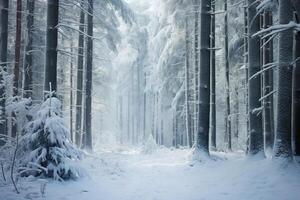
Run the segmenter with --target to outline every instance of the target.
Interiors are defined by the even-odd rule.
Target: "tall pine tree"
[[[9,0],[1,0],[0,3],[0,9],[1,14],[0,23],[0,29],[1,33],[0,38],[0,68],[1,66],[0,81],[1,86],[0,89],[0,110],[1,108],[0,117],[1,115],[0,121],[1,119],[0,128],[0,134],[6,135],[7,133],[6,125],[5,104],[6,100],[5,102],[6,94],[5,96],[4,77],[4,73],[7,69],[7,60],[8,30],[8,16]],[[4,143],[1,139],[0,141],[0,145],[3,145]]]
[[[249,153],[253,155],[259,153],[263,153],[263,144],[262,121],[262,117],[259,113],[261,106],[260,100],[261,96],[261,77],[259,76],[251,77],[255,74],[260,71],[260,38],[258,37],[251,37],[260,30],[260,20],[257,16],[256,4],[256,0],[248,0],[248,8],[247,12],[248,16],[248,71],[249,80],[248,87],[249,114]]]
[[[276,130],[275,134],[274,157],[292,157],[291,138],[291,131],[292,101],[292,72],[293,68],[292,64],[293,60],[293,30],[289,29],[283,31],[279,33],[279,65],[278,72],[277,105],[277,109]],[[291,0],[279,0],[279,23],[284,26],[293,20],[293,13],[292,4]]]
[[[202,152],[202,153],[209,154],[209,127],[210,105],[210,41],[211,19],[211,0],[201,0],[200,13],[201,14],[200,21],[200,57],[199,80],[199,104],[198,117],[199,115],[198,122],[198,129],[196,141],[196,149]]]
[[[92,124],[92,112],[91,108],[92,104],[92,83],[93,63],[93,0],[88,0],[88,10],[87,25],[88,23],[87,32],[88,36],[87,40],[87,44],[86,65],[86,79],[85,92],[86,90],[85,99],[85,123],[86,127],[85,140],[85,145],[84,143],[85,148],[89,149],[90,151],[92,148],[92,132],[91,128]]]

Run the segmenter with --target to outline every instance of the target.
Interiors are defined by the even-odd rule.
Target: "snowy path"
[[[0,194],[6,196],[0,200],[35,199],[60,200],[176,200],[244,200],[261,200],[298,200],[300,195],[300,173],[299,168],[293,165],[284,169],[270,161],[266,160],[262,160],[248,161],[243,158],[233,157],[226,161],[212,161],[192,166],[188,162],[190,154],[188,150],[176,150],[160,149],[155,153],[148,155],[143,154],[137,149],[124,149],[103,150],[87,159],[83,162],[83,167],[88,169],[89,176],[78,181],[74,181],[62,183],[49,182],[46,188],[45,197],[41,197],[40,190],[40,184],[35,181],[30,182],[21,180],[21,194],[17,195],[13,193],[11,188],[0,187]]]

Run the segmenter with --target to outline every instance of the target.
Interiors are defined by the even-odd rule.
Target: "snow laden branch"
[[[250,37],[256,37],[261,36],[261,39],[268,39],[263,45],[263,46],[265,45],[272,40],[275,36],[281,32],[292,29],[293,30],[300,31],[300,25],[293,21],[289,22],[291,23],[286,24],[282,24],[274,25],[270,27],[257,32]],[[266,65],[264,65],[262,70],[258,71],[258,72],[251,76],[249,80],[251,80],[255,78],[266,71],[275,67],[279,66],[283,64],[292,65],[300,59],[300,58],[296,58],[292,63],[270,63]]]
[[[280,64],[277,62],[275,63],[269,63],[265,65],[262,66],[263,69],[252,75],[249,79],[250,80],[254,79],[255,78],[266,71],[267,71],[273,68],[278,66]]]
[[[100,41],[104,38],[102,37],[98,38],[100,37],[94,37],[89,35],[84,32],[79,30],[79,29],[73,27],[67,24],[61,23],[59,23],[57,27],[59,28],[60,27],[64,27],[75,31],[80,33],[89,38],[95,39]]]
[[[296,31],[300,31],[300,24],[298,24],[293,21],[292,21],[287,24],[284,24],[274,25],[270,27],[257,32],[250,37],[256,37],[261,36],[261,39],[269,39],[262,45],[264,46],[265,45],[272,40],[275,36],[281,32],[286,31],[291,29]],[[249,80],[251,80],[255,78],[266,71],[278,66],[283,65],[294,65],[300,58],[296,58],[292,63],[268,63],[268,64],[263,66],[263,69],[251,76]]]
[[[277,92],[277,90],[273,90],[273,91],[269,93],[264,96],[263,96],[258,100],[262,102],[264,100],[268,98]]]
[[[276,10],[276,9],[278,5],[278,1],[276,0],[257,0],[255,1],[247,7],[257,6],[256,7],[257,12],[253,18],[253,19],[250,23],[250,27],[252,26],[257,17],[258,17],[265,11],[269,11]]]
[[[277,34],[284,31],[292,29],[298,31],[300,31],[300,24],[298,24],[293,21],[292,21],[287,24],[284,24],[274,25],[270,27],[257,32],[250,37],[255,37],[263,35],[262,38],[263,39],[267,38],[275,34]]]
[[[283,66],[291,66],[295,64],[300,58],[299,56],[298,58],[296,58],[293,62],[289,63],[277,63],[279,62],[269,63],[267,64],[262,66],[263,69],[252,75],[249,79],[250,80],[251,80],[258,77],[258,76],[267,71],[274,68],[280,66],[278,67]]]
[[[260,13],[264,13],[262,12],[266,10],[270,10],[270,11],[275,9],[278,5],[278,1],[276,0],[258,0],[255,2],[259,2],[259,5],[256,7],[257,11],[257,15],[262,14]]]

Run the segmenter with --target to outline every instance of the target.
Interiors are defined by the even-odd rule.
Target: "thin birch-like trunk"
[[[25,50],[24,67],[24,78],[23,93],[23,97],[26,98],[31,98],[33,93],[32,76],[33,59],[33,55],[32,50],[33,50],[34,24],[34,19],[35,1],[33,0],[27,0],[27,13],[28,11],[27,18],[27,42]]]
[[[210,107],[211,105],[210,112],[210,124],[211,142],[211,146],[213,150],[216,150],[216,62],[215,43],[215,3],[217,2],[212,2],[211,9],[212,13],[211,18],[211,42],[210,46],[211,50],[210,55],[210,68],[211,66],[210,79],[211,82],[210,87],[210,91],[211,95],[210,100]]]
[[[82,126],[83,106],[83,80],[84,52],[84,34],[83,34],[85,30],[84,28],[85,18],[84,10],[80,10],[80,18],[79,23],[80,23],[79,27],[78,46],[77,67],[77,75],[76,104],[76,109],[75,136],[75,142],[78,148],[79,147],[81,146]],[[81,7],[84,7],[83,2],[81,2]]]
[[[190,105],[189,101],[190,101],[189,95],[190,97],[189,91],[190,93],[189,84],[189,79],[190,81],[189,74],[190,62],[189,58],[190,52],[189,53],[190,43],[188,33],[188,18],[186,18],[186,28],[185,26],[186,32],[185,38],[186,44],[186,50],[185,61],[186,59],[185,68],[185,95],[186,113],[186,124],[185,122],[186,128],[186,132],[188,144],[189,147],[192,147],[192,141],[191,130],[191,126],[190,119],[191,121],[190,114]]]
[[[224,12],[225,10],[224,24],[225,46],[225,65],[226,89],[226,110],[225,114],[226,122],[226,134],[225,139],[226,137],[226,142],[228,145],[228,150],[231,151],[232,149],[232,145],[231,126],[231,115],[230,96],[230,83],[229,79],[230,74],[229,57],[229,52],[228,25],[228,8],[227,10],[228,5],[227,0],[224,0]]]

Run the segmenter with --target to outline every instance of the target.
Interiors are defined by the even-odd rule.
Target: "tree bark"
[[[225,116],[226,120],[226,138],[228,145],[228,150],[231,151],[232,149],[232,145],[231,126],[231,116],[230,95],[230,83],[229,78],[230,74],[229,63],[229,50],[228,31],[228,11],[227,6],[228,8],[227,0],[224,0],[224,7],[225,15],[224,19],[225,41],[225,61],[226,89],[226,112]]]
[[[134,90],[133,92],[134,88],[134,65],[131,66],[130,77],[130,88],[131,86],[130,95],[130,107],[131,113],[130,111],[131,116],[130,114],[130,120],[129,118],[131,129],[131,133],[130,131],[131,135],[130,137],[131,139],[131,144],[134,144],[134,139],[135,131],[134,122],[135,118],[134,107],[133,105],[135,105]],[[156,114],[155,116],[157,116]]]
[[[19,79],[20,65],[21,39],[22,20],[22,0],[17,0],[16,19],[16,28],[15,47],[15,59],[14,68],[14,72],[13,87],[14,85],[13,91],[13,95],[16,96],[18,95]]]
[[[146,137],[146,127],[147,119],[146,121],[147,117],[147,93],[145,90],[143,93],[143,142],[145,142],[147,138]],[[147,83],[147,79],[146,72],[144,72],[144,88],[146,88]]]
[[[198,123],[199,101],[199,57],[199,16],[200,1],[198,0],[194,0],[194,44],[194,93],[195,98],[194,107],[194,131],[193,129],[194,134],[196,134],[198,130]]]
[[[200,22],[200,57],[199,80],[199,104],[198,117],[199,115],[198,124],[198,131],[196,143],[196,148],[206,154],[209,154],[209,130],[210,100],[210,43],[211,18],[210,7],[211,9],[211,0],[202,0],[200,8],[201,17]]]
[[[27,18],[27,42],[25,51],[24,66],[24,77],[23,96],[25,98],[32,98],[33,89],[32,80],[32,74],[33,56],[33,52],[32,54],[33,47],[34,27],[34,19],[35,1],[33,0],[27,0],[27,13],[28,11]]]
[[[88,25],[87,30],[88,37],[87,42],[87,46],[86,67],[86,90],[85,88],[86,94],[86,102],[85,100],[86,108],[86,113],[85,111],[86,119],[86,143],[85,147],[90,150],[92,150],[92,132],[91,128],[92,124],[92,113],[91,109],[92,99],[92,83],[93,63],[93,13],[93,0],[88,0],[88,9],[89,15],[88,13],[87,21]]]
[[[237,69],[237,73],[236,71],[237,77],[238,79],[236,84],[235,85],[235,99],[236,101],[234,105],[235,113],[235,127],[234,136],[238,144],[239,136],[239,119],[240,113],[239,115],[240,111],[239,113],[240,108],[239,97],[239,86],[240,82],[238,76],[239,78],[239,74],[238,70],[240,69]]]
[[[0,29],[1,33],[0,40],[0,65],[1,69],[0,78],[0,82],[4,82],[4,76],[3,71],[4,73],[7,69],[7,54],[8,34],[8,16],[9,0],[2,0],[0,3],[1,14],[0,23]],[[0,101],[1,117],[0,130],[0,134],[7,135],[6,123],[5,104],[5,99],[6,97],[4,84],[3,87],[0,87]],[[0,146],[4,145],[4,140],[0,140]]]
[[[291,141],[291,131],[292,101],[292,72],[293,68],[291,64],[293,60],[293,30],[286,30],[279,33],[279,54],[278,85],[277,118],[274,151],[274,157],[282,157],[291,158],[292,154]],[[287,24],[293,20],[293,15],[292,4],[291,0],[279,0],[279,24]]]
[[[292,113],[292,125],[293,141],[293,145],[294,155],[299,156],[300,156],[300,125],[299,121],[300,115],[300,78],[299,80],[300,74],[300,59],[299,61],[300,55],[300,32],[297,32],[295,36],[294,58],[294,59],[298,59],[298,60],[295,64],[293,71],[293,92]]]
[[[45,93],[44,98],[47,98],[47,94],[50,90],[50,83],[51,85],[51,90],[53,91],[57,91],[57,49],[58,31],[57,24],[58,26],[59,5],[59,0],[48,0],[47,11],[47,22],[46,43],[46,55],[45,76],[44,91]]]
[[[248,72],[249,80],[249,94],[248,98],[249,104],[249,147],[249,152],[247,153],[254,155],[262,152],[263,148],[262,118],[261,115],[258,111],[261,107],[261,104],[259,100],[261,96],[261,78],[260,76],[250,79],[254,74],[260,71],[260,37],[253,37],[251,36],[260,30],[260,22],[259,17],[255,16],[257,15],[255,0],[248,0],[248,52],[249,64],[248,68],[249,74]]]
[[[130,92],[129,90],[127,93],[127,122],[126,120],[127,126],[127,142],[129,145],[130,141],[130,101],[131,97]],[[153,134],[153,131],[152,132]]]
[[[20,60],[21,39],[22,19],[22,0],[17,0],[16,17],[16,28],[15,47],[15,59],[14,68],[13,87],[13,95],[15,98],[18,94],[19,86]],[[17,117],[14,111],[11,113],[12,117],[12,124],[11,131],[12,137],[16,137],[17,131]]]
[[[249,125],[249,100],[248,102],[249,96],[249,86],[248,88],[249,83],[248,76],[249,78],[249,73],[248,56],[249,58],[248,51],[248,12],[247,5],[245,5],[244,8],[244,49],[244,56],[245,74],[245,86],[244,84],[245,92],[244,98],[245,100],[245,107],[246,125],[247,134],[246,145],[246,152],[248,155],[249,151],[250,136]]]
[[[210,53],[210,65],[211,69],[210,76],[211,82],[210,89],[211,93],[210,102],[210,118],[211,146],[213,150],[216,150],[216,63],[215,44],[215,2],[212,2],[211,9],[212,13],[211,18],[211,42],[210,46],[211,50]]]
[[[263,97],[267,97],[262,100],[263,108],[263,121],[264,141],[264,145],[265,149],[269,148],[273,148],[274,140],[274,127],[273,102],[273,95],[269,95],[273,92],[273,70],[268,70],[263,73],[263,89],[262,93]],[[273,62],[273,48],[272,41],[271,41],[264,45],[264,46],[262,50],[263,61],[263,65],[269,64],[269,63]],[[264,15],[263,16],[263,28],[265,29],[271,26],[272,24],[272,15],[271,11],[265,11]],[[267,42],[270,38],[263,39],[263,43]]]
[[[73,42],[71,42],[71,57],[72,55],[70,62],[70,123],[69,121],[70,125],[70,138],[73,143]]]
[[[191,126],[190,119],[191,121],[190,112],[190,97],[189,90],[190,92],[189,85],[189,77],[190,59],[189,61],[190,53],[190,43],[188,33],[188,20],[186,17],[186,28],[185,26],[186,32],[185,38],[186,44],[186,50],[185,61],[186,59],[185,68],[185,95],[186,113],[186,132],[188,144],[189,147],[192,147],[192,141],[191,130]]]
[[[120,136],[120,143],[123,144],[124,140],[124,134],[123,136],[124,131],[123,130],[123,97],[121,96],[119,96],[119,120]]]
[[[140,120],[142,116],[141,115],[141,82],[141,69],[140,65],[137,65],[136,70],[137,81],[136,86],[136,98],[137,104],[136,102],[137,107],[136,120],[136,137],[135,139],[137,144],[139,144],[140,139],[141,127],[141,120]],[[140,59],[138,58],[137,58],[138,60]]]
[[[75,137],[75,142],[78,148],[79,147],[81,146],[82,126],[82,110],[83,86],[83,70],[84,58],[83,60],[84,54],[84,34],[83,34],[85,30],[84,28],[85,18],[84,10],[81,10],[80,15],[80,19],[79,24],[80,22],[79,29],[78,47],[77,68],[77,80],[76,101],[76,115],[75,130],[76,128]],[[81,6],[83,7],[83,2],[81,2]]]

